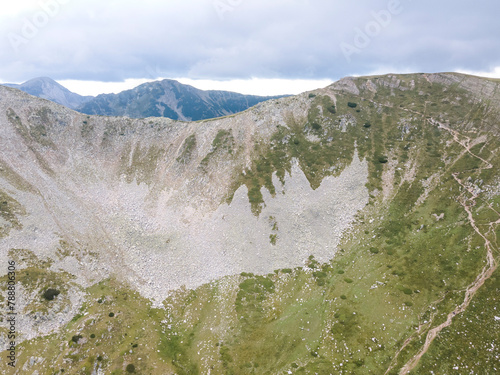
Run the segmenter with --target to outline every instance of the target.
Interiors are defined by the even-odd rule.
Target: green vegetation
[[[357,141],[358,151],[364,151],[366,147],[366,140],[360,139],[361,131],[358,127],[351,127],[345,133],[336,126],[332,126],[329,122],[338,120],[336,112],[331,110],[335,107],[329,96],[315,96],[312,102],[307,118],[302,120],[291,117],[288,118],[287,128],[280,126],[272,137],[269,146],[255,145],[255,157],[252,166],[239,175],[233,187],[233,192],[243,184],[247,186],[249,202],[251,203],[252,210],[257,216],[260,212],[263,204],[261,188],[265,188],[274,196],[275,188],[271,180],[274,172],[283,183],[286,172],[291,173],[291,161],[294,157],[299,160],[299,164],[309,181],[313,189],[317,188],[325,176],[340,174],[344,167],[350,164],[355,150],[354,145]],[[321,140],[317,142],[310,139],[309,134],[321,135]],[[328,126],[324,122],[328,120]],[[228,199],[232,200],[232,194]]]
[[[203,166],[207,164],[213,158],[218,155],[221,156],[227,154],[232,154],[234,146],[234,139],[232,135],[231,130],[226,130],[222,129],[219,130],[211,144],[211,149],[202,161],[201,164]]]
[[[193,133],[185,139],[183,144],[181,148],[180,155],[176,158],[177,162],[185,164],[189,163],[196,148],[197,143],[196,141],[196,137]]]
[[[135,373],[136,371],[135,372],[135,368],[134,364],[128,364],[126,367],[126,372],[131,373]]]
[[[83,336],[81,335],[74,335],[71,340],[72,342],[77,343],[78,343],[81,338],[83,338]]]
[[[22,225],[18,217],[18,216],[25,215],[26,213],[23,207],[14,199],[7,194],[7,193],[0,189],[0,217],[10,225],[2,225],[0,228],[0,238],[7,236],[12,228],[17,229],[21,229]]]
[[[43,297],[47,300],[52,300],[61,293],[60,292],[58,289],[49,288],[43,293]]]
[[[150,184],[154,182],[159,162],[165,158],[166,150],[154,145],[150,147],[143,147],[139,144],[132,150],[132,145],[129,144],[122,153],[121,160],[121,167],[120,174],[126,175],[126,181],[130,183],[135,180],[138,183],[145,183]],[[131,161],[130,158],[131,153],[132,154]]]

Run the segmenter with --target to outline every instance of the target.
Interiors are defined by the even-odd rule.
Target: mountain
[[[263,96],[245,95],[232,92],[211,90],[207,91],[197,89],[191,86],[182,84],[174,80],[167,80],[157,81],[143,84],[133,89],[124,91],[117,94],[102,94],[80,106],[77,110],[86,114],[116,116],[126,116],[134,118],[157,117],[165,117],[177,120],[188,121],[193,121],[224,116],[243,111],[263,101],[282,97],[284,96]]]
[[[498,268],[500,228],[500,85],[499,81],[452,73],[347,77],[327,87],[298,95],[264,102],[232,116],[187,123],[159,117],[140,119],[86,115],[7,87],[0,87],[0,254],[3,264],[0,309],[17,314],[0,322],[0,340],[5,373],[74,374],[389,374],[498,373],[500,280]]]
[[[2,84],[6,86],[16,88],[35,96],[50,100],[85,114],[115,116],[125,116],[133,118],[162,117],[185,121],[194,121],[224,116],[243,111],[263,101],[280,98],[285,96],[262,96],[246,95],[232,92],[212,90],[206,91],[197,89],[191,86],[182,84],[174,80],[163,80],[143,84],[133,89],[124,91],[117,94],[101,94],[96,97],[88,96],[81,96],[70,91],[50,78],[36,78],[21,84]]]
[[[35,96],[56,102],[69,108],[75,109],[91,99],[91,96],[82,96],[72,92],[50,78],[46,77],[40,77],[32,79],[21,84],[2,84],[5,86],[16,88]]]

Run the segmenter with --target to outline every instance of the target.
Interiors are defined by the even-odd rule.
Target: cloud
[[[315,0],[173,0],[117,1],[40,0],[23,2],[0,16],[0,79],[7,81],[21,81],[37,76],[49,76],[55,79],[114,81],[133,79],[165,77],[183,77],[218,80],[259,78],[306,79],[336,79],[346,75],[363,74],[389,67],[395,71],[448,71],[452,70],[491,71],[500,64],[500,23],[496,20],[500,10],[499,2],[383,0],[350,2]]]

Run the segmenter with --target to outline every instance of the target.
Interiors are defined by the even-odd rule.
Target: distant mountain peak
[[[94,115],[125,116],[134,118],[155,117],[166,117],[176,120],[193,121],[223,116],[243,111],[263,101],[284,96],[264,96],[246,95],[228,91],[208,90],[201,90],[189,85],[183,84],[173,79],[165,79],[158,81],[144,83],[132,89],[115,94],[101,94],[76,109],[82,113]]]
[[[37,77],[20,84],[3,84],[6,86],[19,89],[31,95],[53,101],[72,109],[75,109],[83,104],[92,98],[91,96],[82,96],[72,92],[51,78],[49,77]]]

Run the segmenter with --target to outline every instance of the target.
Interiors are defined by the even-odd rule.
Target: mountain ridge
[[[215,90],[201,90],[189,85],[184,85],[175,80],[165,79],[165,80],[146,83],[130,90],[126,90],[118,94],[103,94],[99,95],[79,108],[82,113],[108,115],[124,115],[135,118],[146,117],[167,117],[175,120],[190,121],[219,117],[240,112],[262,101],[279,98],[284,96],[269,96],[269,97],[240,94],[227,91]]]
[[[187,121],[194,121],[234,114],[242,111],[265,100],[276,99],[287,95],[271,96],[246,95],[228,91],[216,90],[201,90],[174,80],[168,79],[144,83],[132,89],[125,90],[117,94],[100,94],[94,97],[90,96],[81,96],[70,91],[49,77],[38,77],[21,84],[2,84],[6,86],[16,88],[35,96],[50,100],[82,113],[89,114],[117,116],[126,116],[134,118],[157,117],[165,117]]]

